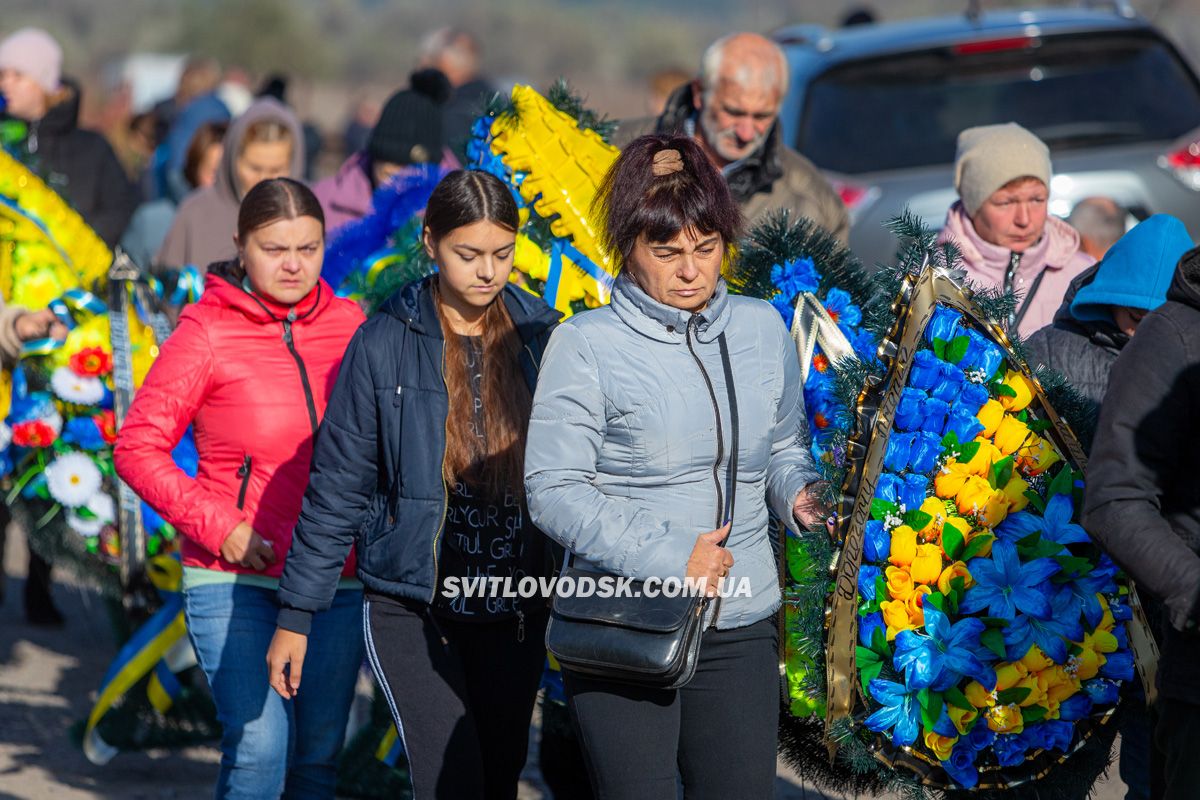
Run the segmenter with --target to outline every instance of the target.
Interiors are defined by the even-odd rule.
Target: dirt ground
[[[26,565],[23,538],[15,530],[10,533],[4,565],[6,590],[0,605],[0,800],[158,800],[211,797],[219,757],[212,747],[121,754],[103,768],[90,764],[68,736],[69,727],[88,713],[97,686],[116,650],[104,609],[95,593],[62,579],[56,586],[56,602],[68,618],[62,629],[35,628],[24,622],[20,596]],[[828,795],[798,782],[782,764],[775,784],[778,800],[833,800]],[[538,800],[547,796],[532,758],[521,781],[520,800]],[[1095,800],[1119,800],[1124,797],[1124,786],[1114,774],[1096,787]],[[359,685],[364,701],[369,692],[368,678]],[[536,719],[530,749],[537,745]]]

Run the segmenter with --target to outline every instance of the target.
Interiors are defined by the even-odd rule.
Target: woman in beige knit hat
[[[938,242],[953,241],[961,251],[968,276],[976,285],[1012,291],[1018,296],[1017,306],[1005,327],[1023,337],[1051,323],[1072,279],[1095,261],[1080,251],[1079,234],[1065,222],[1047,213],[1051,167],[1048,147],[1032,133],[1015,123],[968,128],[959,135],[955,168],[955,186],[960,198],[950,209]]]

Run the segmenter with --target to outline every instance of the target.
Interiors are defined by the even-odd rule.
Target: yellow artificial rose
[[[1005,663],[1003,662],[996,665],[995,669],[997,678],[996,691],[1002,691],[1011,688],[1024,678],[1027,672],[1019,663]]]
[[[1060,456],[1052,444],[1038,435],[1034,434],[1029,437],[1017,453],[1018,462],[1026,472],[1032,475],[1040,474],[1060,460]]]
[[[905,567],[909,566],[916,555],[917,541],[917,534],[912,528],[906,525],[901,525],[892,530],[891,537],[889,560],[893,565]]]
[[[901,630],[912,630],[916,625],[912,623],[904,601],[883,601],[880,606],[884,622],[887,627],[886,634],[886,639],[891,642]]]
[[[937,581],[938,590],[943,594],[948,594],[952,591],[951,582],[954,579],[960,577],[964,579],[963,585],[964,589],[970,588],[974,584],[974,580],[967,568],[966,564],[961,561],[955,561],[943,570]]]
[[[986,713],[988,728],[997,733],[1010,733],[1015,734],[1023,732],[1023,718],[1020,708],[1014,704],[996,705]]]
[[[932,520],[916,531],[924,536],[927,541],[933,537],[940,538],[940,533],[942,522],[946,516],[946,511],[944,503],[936,497],[928,497],[922,504],[919,510],[930,516]]]
[[[949,516],[943,523],[942,527],[944,538],[946,528],[952,528],[959,533],[965,543],[967,540],[971,530],[971,526],[966,520],[961,517],[955,516]]]
[[[927,543],[918,545],[916,556],[912,563],[910,572],[914,582],[920,584],[933,584],[937,582],[942,571],[943,557],[940,545]]]
[[[1046,687],[1046,696],[1048,707],[1055,708],[1064,701],[1078,692],[1081,688],[1079,677],[1071,675],[1067,669],[1059,664],[1041,672],[1045,679]]]
[[[955,462],[950,462],[945,465],[933,481],[936,495],[944,500],[954,499],[971,474],[966,465]]]
[[[1027,407],[1033,398],[1033,386],[1025,376],[1017,371],[1008,370],[1003,381],[1004,385],[1015,391],[1016,396],[1003,396],[998,399],[1007,411],[1018,413]]]
[[[976,477],[971,480],[978,482],[963,488],[964,492],[959,495],[959,508],[962,513],[974,513],[980,527],[993,528],[1005,519],[1008,513],[1009,501],[1002,491],[993,489],[988,481]]]
[[[990,399],[983,406],[977,415],[977,419],[984,425],[984,430],[979,439],[992,439],[1005,414],[1005,408],[996,400]]]
[[[887,567],[885,571],[886,588],[891,599],[901,601],[907,601],[914,591],[914,582],[907,568],[897,567]]]
[[[976,710],[965,710],[951,704],[947,704],[946,709],[947,713],[959,734],[966,734],[977,717],[979,712]]]
[[[1082,642],[1077,642],[1082,651],[1076,656],[1076,675],[1079,680],[1086,680],[1096,677],[1100,669],[1106,662],[1105,654],[1116,652],[1119,646],[1118,641],[1111,631],[1098,627],[1095,631],[1085,634]]]
[[[971,705],[978,709],[982,709],[989,708],[995,705],[995,696],[993,691],[986,688],[976,681],[972,680],[964,690],[964,694]]]
[[[994,439],[995,444],[1004,455],[1009,455],[1018,451],[1023,445],[1030,434],[1027,424],[1016,417],[1007,414],[1000,424],[995,434]]]
[[[1017,688],[1024,688],[1029,690],[1028,695],[1018,703],[1020,707],[1028,707],[1036,704],[1043,703],[1046,697],[1046,680],[1037,674],[1028,674],[1017,683]]]
[[[972,475],[965,482],[956,496],[957,509],[962,515],[978,514],[985,508],[994,491],[991,485],[986,479]]]
[[[975,454],[965,465],[972,474],[983,477],[987,476],[995,462],[1001,460],[1004,456],[994,444],[988,441],[978,441],[979,447]]]
[[[1014,513],[1023,510],[1028,504],[1028,498],[1024,495],[1030,486],[1027,482],[1014,472],[1011,478],[1002,490],[1002,492],[1007,500],[1009,505],[1008,511]]]
[[[924,735],[924,741],[926,745],[940,761],[944,761],[948,759],[955,743],[957,742],[958,736],[950,737],[942,736],[932,731],[927,731]]]
[[[923,600],[926,595],[931,594],[932,590],[928,585],[917,585],[905,604],[913,627],[920,627],[924,625]]]
[[[976,557],[990,557],[994,540],[994,534],[986,530],[981,529],[974,532],[967,540],[968,545],[976,538],[980,536],[991,536],[987,543],[981,546],[978,551]]]
[[[1053,663],[1035,643],[1020,661],[1021,665],[1030,672],[1040,672],[1053,666]]]

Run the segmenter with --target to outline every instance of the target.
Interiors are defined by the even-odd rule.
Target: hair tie
[[[678,172],[683,170],[684,164],[681,153],[675,149],[665,149],[656,153],[653,157],[651,170],[654,177],[660,177]]]

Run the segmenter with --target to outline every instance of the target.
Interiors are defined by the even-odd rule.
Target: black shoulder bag
[[[671,690],[686,685],[696,670],[706,611],[713,601],[719,610],[720,599],[683,592],[675,596],[645,596],[642,581],[629,581],[629,596],[586,596],[555,594],[546,635],[546,647],[564,669],[596,678]],[[691,345],[689,324],[688,346],[705,379],[716,416],[718,452],[712,473],[717,484],[718,515],[713,529],[720,528],[733,517],[736,490],[739,439],[737,406],[732,369],[724,332],[718,337],[731,415],[731,443],[723,501],[718,472],[725,450],[721,414],[711,380]],[[616,582],[615,574],[576,568],[568,562],[558,579],[572,578],[577,587],[582,577],[603,585],[602,580]]]

